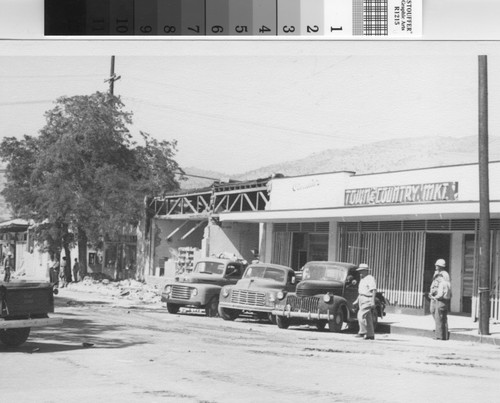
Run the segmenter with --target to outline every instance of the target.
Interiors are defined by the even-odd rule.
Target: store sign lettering
[[[438,183],[419,184],[356,189],[347,189],[345,192],[345,205],[368,205],[397,204],[427,202],[440,201],[450,201],[458,199],[458,182],[440,182]]]

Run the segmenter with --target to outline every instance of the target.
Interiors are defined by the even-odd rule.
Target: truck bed
[[[7,283],[0,281],[0,318],[22,318],[39,317],[54,312],[54,302],[53,289],[51,284],[47,282],[43,282],[23,281],[18,280]]]

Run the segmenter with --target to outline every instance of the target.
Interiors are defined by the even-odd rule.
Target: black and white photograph
[[[500,360],[500,41],[338,40],[61,40],[0,42],[0,400],[4,402],[173,402],[177,403],[346,402],[498,401]]]

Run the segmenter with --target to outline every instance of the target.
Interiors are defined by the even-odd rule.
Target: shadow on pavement
[[[23,345],[16,347],[9,347],[0,343],[0,352],[33,353],[45,353],[85,349],[120,349],[147,343],[138,337],[135,341],[132,336],[124,336],[128,328],[126,325],[110,323],[99,323],[90,319],[80,318],[76,315],[71,313],[58,313],[57,311],[55,315],[63,318],[63,323],[60,325],[32,328],[29,338]]]
[[[97,349],[108,348],[123,348],[146,343],[143,342],[139,343],[131,343],[125,344],[120,340],[116,340],[115,346],[103,345],[100,340],[93,343],[84,342],[87,343],[72,344],[49,342],[28,341],[22,345],[17,347],[10,347],[0,344],[0,353],[4,354],[8,353],[39,354],[83,350]],[[109,344],[107,340],[105,344]]]

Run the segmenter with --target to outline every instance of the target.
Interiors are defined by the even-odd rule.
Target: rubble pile
[[[107,279],[94,279],[90,277],[86,277],[84,280],[76,283],[74,282],[68,284],[67,289],[72,291],[87,292],[118,299],[125,299],[140,304],[161,304],[161,290],[154,286],[145,284],[135,280],[131,280],[111,281]]]

